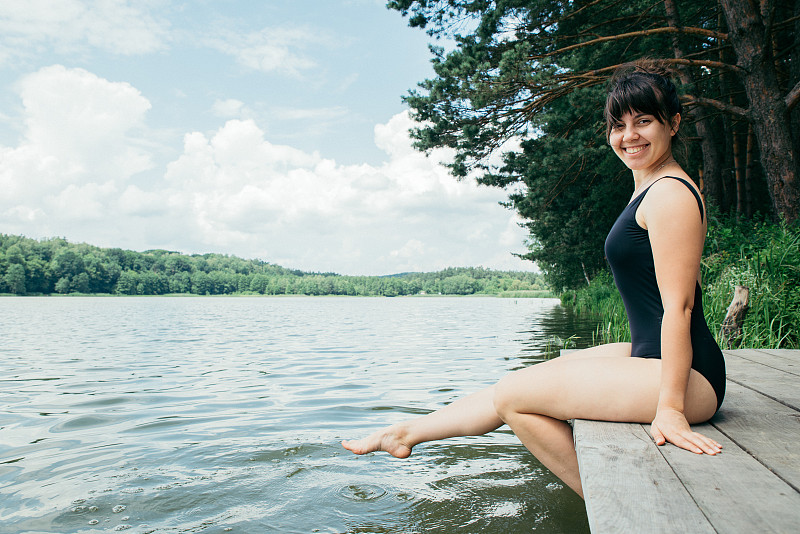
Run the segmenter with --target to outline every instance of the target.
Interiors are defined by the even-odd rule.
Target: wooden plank
[[[764,352],[787,359],[794,361],[800,361],[800,350],[794,349],[758,349],[759,351]]]
[[[739,349],[731,351],[723,351],[727,362],[732,357],[737,358],[741,358],[766,365],[787,373],[791,373],[800,377],[800,351],[793,351],[797,353],[797,358],[789,358],[778,355],[772,353],[772,351],[747,349],[746,350]]]
[[[640,424],[616,423],[575,420],[573,428],[582,484],[590,527],[593,534],[629,532],[668,533],[680,532],[711,533],[716,532],[658,450],[648,433]]]
[[[728,380],[728,386],[732,382],[748,387],[789,406],[800,411],[800,379],[797,375],[781,371],[772,367],[740,357],[729,355],[726,361],[726,368]],[[727,402],[727,397],[723,404]]]
[[[718,533],[759,532],[796,532],[800,521],[800,494],[710,424],[694,425],[693,429],[723,444],[723,453],[713,456],[695,454],[672,445],[665,445],[659,449],[704,514]]]
[[[800,523],[800,453],[795,452],[800,441],[800,351],[739,349],[725,352],[729,375],[728,392],[721,410],[709,424],[693,427],[723,444],[723,453],[717,456],[697,455],[670,445],[657,448],[643,425],[578,420],[574,421],[574,434],[590,526],[594,534],[617,532],[796,532]]]
[[[800,453],[798,447],[800,440],[800,412],[743,386],[728,381],[728,393],[721,409],[709,422],[727,437],[773,471],[796,490],[800,492]]]

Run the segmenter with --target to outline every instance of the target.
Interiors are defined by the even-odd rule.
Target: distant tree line
[[[407,273],[389,276],[343,276],[332,273],[312,273],[289,269],[259,260],[249,260],[221,254],[188,255],[166,250],[150,250],[143,252],[70,243],[62,238],[36,240],[20,236],[0,234],[0,293],[26,295],[71,294],[165,295],[169,294],[226,295],[233,294],[391,296],[427,294],[467,295],[474,294],[497,294],[507,291],[547,290],[543,277],[539,273],[498,271],[481,268],[449,268],[435,273]]]

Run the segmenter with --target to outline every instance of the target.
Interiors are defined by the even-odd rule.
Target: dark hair
[[[615,73],[611,80],[604,110],[604,116],[606,120],[606,138],[608,138],[614,123],[620,121],[623,115],[628,112],[635,112],[653,115],[661,124],[668,124],[675,115],[681,112],[681,107],[676,88],[670,78],[670,72],[665,63],[655,60],[643,59],[638,61],[621,66]]]

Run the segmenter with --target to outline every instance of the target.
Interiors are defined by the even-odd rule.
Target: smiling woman
[[[404,459],[418,443],[450,437],[485,434],[507,424],[532,454],[578,494],[583,495],[570,419],[589,419],[625,422],[651,423],[651,434],[658,445],[668,442],[696,453],[714,455],[720,452],[720,444],[690,429],[689,424],[705,421],[718,410],[724,394],[724,362],[704,320],[698,276],[706,227],[705,209],[696,187],[672,157],[672,140],[680,124],[680,108],[673,84],[659,65],[643,62],[626,67],[612,81],[605,109],[609,126],[608,140],[616,154],[632,171],[636,192],[606,239],[606,253],[625,305],[631,329],[632,343],[614,343],[586,349],[513,372],[494,384],[428,415],[386,427],[361,440],[343,442],[344,447],[357,455],[380,450]]]

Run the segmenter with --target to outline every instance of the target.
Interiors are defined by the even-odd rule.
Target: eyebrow
[[[637,119],[643,117],[655,117],[655,115],[648,113],[640,112],[633,116],[633,119]],[[623,122],[621,118],[613,118],[611,122],[611,124],[618,124]]]

